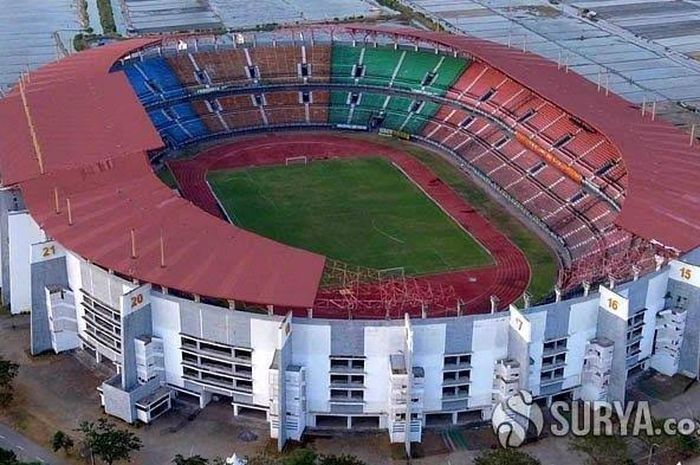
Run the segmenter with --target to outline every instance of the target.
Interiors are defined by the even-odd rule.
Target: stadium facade
[[[544,403],[556,398],[623,401],[629,378],[649,367],[668,375],[700,376],[700,220],[697,172],[700,159],[685,134],[639,109],[538,56],[466,37],[402,30],[345,27],[258,35],[131,40],[91,50],[40,69],[25,78],[0,104],[0,131],[2,294],[14,314],[31,311],[31,352],[85,350],[115,367],[116,375],[99,386],[105,411],[129,422],[150,422],[170,408],[174,395],[195,397],[203,408],[215,398],[229,400],[235,413],[248,410],[263,412],[280,446],[311,428],[386,428],[393,442],[420,442],[424,427],[489,419],[494,406],[522,388]],[[388,318],[377,301],[348,310],[345,299],[332,300],[342,311],[317,306],[317,296],[327,264],[325,257],[279,244],[232,226],[182,198],[155,179],[151,165],[184,146],[262,129],[375,130],[427,144],[442,152],[516,210],[558,251],[563,271],[552,303],[517,308],[518,297],[478,300],[472,307],[432,308],[430,298]]]

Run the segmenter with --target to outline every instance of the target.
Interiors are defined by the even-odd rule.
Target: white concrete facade
[[[69,251],[65,252],[65,290],[45,295],[53,328],[60,322],[62,342],[55,340],[55,351],[69,350],[78,345],[93,352],[98,359],[112,360],[122,380],[111,379],[102,392],[103,401],[115,415],[130,419],[147,418],[166,407],[164,389],[194,395],[204,407],[215,396],[229,400],[235,413],[247,408],[264,412],[271,423],[271,435],[282,441],[299,438],[306,428],[386,428],[395,442],[419,441],[424,426],[489,419],[494,408],[510,390],[524,389],[543,402],[562,397],[612,401],[623,396],[629,372],[651,366],[668,375],[679,373],[683,352],[700,358],[700,347],[683,339],[700,307],[693,302],[680,309],[674,299],[675,284],[689,275],[675,262],[635,281],[575,299],[524,309],[511,308],[510,312],[459,317],[386,321],[331,320],[262,314],[214,306],[168,294],[168,289],[132,282],[90,263]],[[700,289],[691,278],[679,284],[687,295],[700,295]],[[138,406],[136,414],[122,413],[124,401]],[[18,218],[16,228],[31,232],[31,222]],[[21,268],[22,253],[10,254],[16,270]],[[44,239],[41,232],[33,231],[29,242]],[[113,320],[109,325],[101,319],[110,312]],[[31,296],[31,289],[17,291]]]

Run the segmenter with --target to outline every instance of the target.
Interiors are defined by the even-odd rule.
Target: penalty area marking
[[[391,240],[392,240],[401,244],[405,244],[405,241],[402,240],[394,236],[393,236],[377,227],[375,223],[375,222],[374,218],[372,221],[372,225],[373,229]]]

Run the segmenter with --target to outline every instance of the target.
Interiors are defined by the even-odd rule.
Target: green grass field
[[[215,193],[234,222],[241,227],[281,242],[316,252],[347,263],[380,269],[404,267],[406,274],[424,274],[492,264],[489,254],[446,215],[409,180],[388,162],[380,158],[315,161],[307,165],[263,167],[209,173],[208,179]]]

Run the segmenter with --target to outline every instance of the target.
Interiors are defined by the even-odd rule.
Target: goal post
[[[302,164],[304,165],[308,164],[308,160],[307,156],[295,156],[293,157],[289,157],[285,158],[285,165],[287,166],[295,164]]]
[[[391,268],[381,269],[377,271],[381,279],[401,279],[405,277],[405,271],[404,267],[395,267]]]

